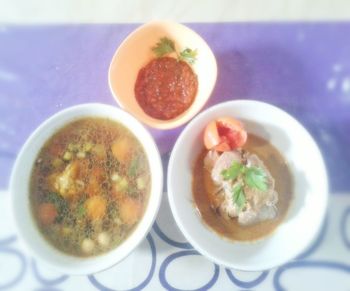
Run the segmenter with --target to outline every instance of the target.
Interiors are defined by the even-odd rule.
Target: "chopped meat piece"
[[[230,167],[234,161],[241,163],[242,159],[241,152],[237,151],[230,151],[228,152],[224,152],[217,160],[212,170],[212,178],[215,183],[220,184],[224,183],[224,181],[222,175],[222,171]]]
[[[205,168],[209,171],[211,171],[211,176],[213,183],[217,186],[215,188],[207,189],[210,194],[209,200],[211,201],[212,205],[219,209],[220,214],[224,217],[229,218],[237,217],[240,224],[247,225],[274,218],[277,214],[277,210],[276,205],[278,201],[278,193],[274,190],[275,182],[269,171],[264,164],[262,160],[259,159],[257,155],[237,150],[225,152],[218,157],[216,152],[212,151],[209,151],[205,158],[204,163]],[[231,180],[225,181],[222,176],[222,171],[229,168],[234,161],[246,164],[247,167],[257,167],[263,169],[266,175],[267,190],[263,191],[255,188],[244,186],[245,204],[241,209],[234,203],[232,190],[236,184],[241,183],[242,185],[241,177],[234,181]]]
[[[54,182],[53,186],[55,190],[65,198],[68,198],[77,194],[78,190],[76,186],[76,179],[78,174],[79,168],[79,166],[77,162],[73,162],[69,164],[68,164],[62,173],[57,175],[54,180]]]

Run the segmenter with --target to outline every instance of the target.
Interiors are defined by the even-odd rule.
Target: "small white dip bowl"
[[[18,233],[27,247],[32,253],[34,257],[39,259],[63,273],[72,274],[91,274],[105,269],[117,263],[123,259],[134,250],[147,234],[154,221],[158,211],[162,194],[163,174],[161,161],[157,146],[149,133],[137,120],[127,113],[117,108],[108,105],[98,104],[85,104],[72,107],[57,113],[47,120],[36,129],[28,139],[22,148],[17,158],[12,172],[10,184],[10,189],[12,204],[12,210]],[[31,173],[38,154],[45,142],[51,138],[53,134],[66,125],[74,121],[85,117],[96,117],[107,118],[123,125],[131,131],[138,139],[145,151],[149,163],[151,179],[151,189],[148,203],[145,209],[144,214],[131,234],[118,246],[114,249],[106,253],[100,255],[85,258],[68,255],[58,250],[48,242],[40,232],[33,217],[29,198]]]
[[[201,113],[187,125],[179,137],[172,152],[168,168],[168,194],[170,206],[177,224],[189,242],[202,254],[217,264],[230,268],[247,271],[254,271],[270,269],[286,262],[300,254],[315,238],[325,217],[328,197],[328,180],[324,162],[321,154],[314,140],[301,124],[288,114],[275,106],[256,101],[237,100],[219,104]],[[192,170],[196,159],[203,146],[203,132],[206,126],[211,120],[227,116],[231,116],[242,121],[247,132],[264,138],[279,150],[286,160],[294,180],[294,196],[286,217],[273,233],[262,239],[252,242],[235,242],[224,239],[206,225],[201,219],[195,208],[192,193]]]

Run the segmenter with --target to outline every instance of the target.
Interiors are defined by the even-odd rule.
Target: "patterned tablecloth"
[[[322,230],[313,245],[296,259],[276,269],[263,272],[239,272],[214,265],[196,252],[185,240],[175,225],[165,195],[155,224],[146,239],[129,257],[120,264],[99,274],[81,277],[61,275],[48,268],[27,253],[16,236],[9,211],[9,195],[6,190],[12,166],[17,153],[27,137],[42,121],[56,112],[72,105],[89,102],[98,102],[116,105],[109,91],[107,79],[108,66],[115,50],[121,42],[137,25],[95,25],[27,26],[0,26],[0,188],[5,189],[0,194],[0,289],[27,290],[106,290],[145,289],[149,290],[170,289],[258,290],[350,290],[350,150],[350,29],[350,23],[307,23],[269,24],[256,23],[194,24],[189,25],[207,40],[217,58],[219,72],[217,84],[207,107],[225,100],[238,99],[257,99],[277,105],[297,118],[311,133],[321,148],[328,168],[331,195],[328,215]],[[151,130],[161,151],[165,170],[172,146],[182,128],[168,131]]]

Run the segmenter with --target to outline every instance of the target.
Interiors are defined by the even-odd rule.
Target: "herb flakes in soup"
[[[30,193],[30,201],[33,215],[39,229],[45,238],[58,249],[68,254],[78,256],[91,256],[100,254],[115,248],[129,236],[142,217],[148,201],[151,181],[148,161],[143,147],[134,135],[120,123],[102,118],[84,118],[73,122],[62,128],[48,140],[39,153],[32,171]]]

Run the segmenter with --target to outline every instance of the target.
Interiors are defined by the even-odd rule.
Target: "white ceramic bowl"
[[[40,259],[64,273],[73,274],[88,274],[97,272],[107,268],[115,264],[120,261],[136,248],[149,231],[157,214],[161,199],[163,178],[162,166],[160,156],[156,145],[151,136],[148,132],[137,120],[127,113],[117,108],[108,105],[98,104],[85,104],[72,107],[64,110],[56,114],[47,120],[34,131],[22,148],[17,158],[11,175],[10,188],[12,203],[12,210],[19,235],[36,258]],[[64,254],[48,243],[38,229],[31,212],[29,197],[29,187],[32,168],[37,156],[43,145],[52,135],[67,124],[82,117],[101,117],[116,121],[122,124],[135,134],[139,141],[143,146],[149,162],[151,177],[151,187],[149,201],[142,218],[139,222],[135,229],[125,241],[114,249],[104,254],[87,258],[76,257]]]
[[[276,107],[262,102],[237,100],[220,104],[210,108],[199,115],[188,124],[179,137],[172,152],[168,168],[168,196],[172,212],[179,227],[189,242],[202,254],[215,263],[234,269],[250,271],[266,270],[284,263],[300,254],[312,241],[318,232],[325,215],[328,197],[328,183],[326,171],[322,156],[315,142],[303,126],[287,113]],[[232,242],[222,238],[204,224],[195,210],[192,194],[192,168],[203,143],[203,130],[210,121],[223,116],[230,116],[242,120],[248,133],[252,133],[268,140],[282,153],[288,163],[294,179],[294,198],[286,218],[271,235],[258,241],[247,243]]]
[[[132,114],[140,121],[152,127],[160,129],[169,129],[177,127],[185,123],[201,110],[210,96],[215,85],[217,74],[217,66],[215,57],[206,42],[197,33],[185,26],[174,22],[166,21],[154,21],[141,26],[128,36],[119,47],[115,53],[110,65],[109,72],[109,86],[114,97],[121,107]],[[153,118],[146,114],[139,105],[135,97],[134,88],[139,70],[155,57],[151,49],[158,42],[161,37],[168,37],[174,41],[177,50],[182,50],[186,48],[197,49],[198,51],[197,61],[191,66],[198,78],[198,89],[197,94],[193,103],[186,111],[174,119],[168,120],[161,120]]]

